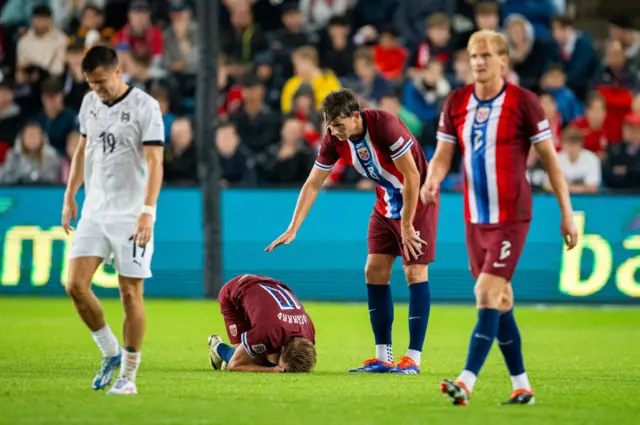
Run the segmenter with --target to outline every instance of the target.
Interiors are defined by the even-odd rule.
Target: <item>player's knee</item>
[[[141,286],[130,284],[125,285],[121,285],[120,292],[122,303],[125,308],[132,308],[137,306],[142,303],[142,299],[143,301]]]
[[[365,278],[367,283],[378,284],[387,284],[390,280],[391,274],[391,270],[385,265],[374,263],[367,263],[365,267]]]
[[[499,309],[501,306],[502,297],[504,288],[504,285],[501,281],[484,276],[481,277],[475,285],[474,291],[476,302],[478,308],[492,308]]]
[[[499,310],[503,313],[510,311],[513,307],[514,303],[513,293],[511,289],[509,288],[503,292],[501,303]]]
[[[90,290],[88,286],[83,284],[79,282],[71,281],[66,285],[65,290],[69,297],[75,301],[80,301],[85,298]]]
[[[415,283],[428,281],[428,269],[426,265],[404,265],[403,268],[406,280],[408,284],[413,284]]]

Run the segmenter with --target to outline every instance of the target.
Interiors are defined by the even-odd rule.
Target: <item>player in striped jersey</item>
[[[452,92],[444,105],[437,134],[438,144],[421,197],[426,199],[437,196],[440,184],[448,172],[456,144],[461,145],[464,161],[464,211],[468,254],[472,275],[477,281],[474,289],[478,311],[478,321],[472,334],[465,368],[456,381],[445,380],[441,384],[441,391],[449,396],[457,406],[467,404],[478,374],[496,337],[510,373],[513,387],[513,392],[507,404],[530,404],[534,402],[533,392],[524,367],[519,331],[513,315],[513,295],[511,280],[526,239],[532,212],[531,190],[525,175],[527,154],[533,145],[542,159],[562,212],[561,233],[569,250],[577,244],[577,236],[568,189],[558,162],[549,124],[535,95],[531,92],[506,82],[503,77],[509,58],[508,43],[503,35],[492,31],[479,31],[472,36],[468,45],[475,83]]]
[[[419,374],[421,355],[430,313],[430,294],[428,282],[428,264],[434,261],[438,207],[437,203],[427,205],[419,200],[419,191],[427,176],[427,162],[421,147],[403,123],[395,116],[384,111],[373,109],[361,110],[353,92],[342,89],[328,95],[323,102],[322,115],[329,129],[322,142],[318,158],[301,192],[289,229],[265,249],[270,252],[278,246],[292,241],[316,198],[319,191],[334,164],[341,158],[365,177],[376,183],[376,204],[369,219],[367,264],[365,268],[370,318],[376,345],[376,356],[351,372],[379,373]],[[391,340],[394,310],[389,283],[393,264],[397,256],[402,256],[404,270],[410,293],[409,318],[409,349],[398,363],[394,364]]]

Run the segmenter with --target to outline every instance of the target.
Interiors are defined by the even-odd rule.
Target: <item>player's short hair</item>
[[[482,40],[486,40],[489,44],[494,46],[499,56],[500,55],[509,55],[509,45],[507,40],[504,34],[491,30],[481,30],[472,34],[469,40],[467,45],[467,49],[470,50],[473,45]]]
[[[319,56],[318,52],[315,47],[311,46],[303,46],[294,50],[291,57],[296,57],[302,59],[306,59],[313,62],[317,67],[319,64]]]
[[[482,2],[477,2],[475,6],[474,11],[475,15],[485,15],[492,14],[499,15],[499,7],[497,3],[492,1],[484,1]]]
[[[332,92],[326,96],[322,103],[320,111],[322,118],[326,123],[330,123],[337,118],[346,118],[351,116],[360,110],[360,106],[357,99],[356,94],[351,90],[343,88]]]
[[[89,49],[86,53],[82,61],[81,67],[83,72],[91,72],[100,67],[107,69],[112,69],[118,66],[118,58],[116,52],[112,49],[108,47],[100,45],[96,45]]]
[[[312,371],[315,366],[317,356],[315,346],[308,339],[298,337],[290,340],[283,348],[281,355],[281,361],[287,366],[287,372],[302,373],[308,373]]]

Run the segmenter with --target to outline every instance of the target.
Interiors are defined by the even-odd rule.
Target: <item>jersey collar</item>
[[[133,89],[133,87],[132,86],[128,86],[127,90],[119,97],[117,99],[110,103],[103,102],[106,106],[110,108],[116,105],[125,99]]]

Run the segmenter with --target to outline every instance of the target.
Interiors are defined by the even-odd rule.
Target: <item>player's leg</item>
[[[501,312],[497,340],[509,372],[513,388],[512,394],[509,400],[502,404],[534,404],[533,392],[525,368],[523,358],[521,336],[514,316],[513,309],[514,300],[512,287],[509,283],[504,290],[500,312]]]
[[[110,384],[114,371],[120,366],[121,352],[117,339],[105,321],[103,310],[98,300],[91,290],[91,283],[95,272],[102,262],[109,254],[109,247],[107,239],[102,235],[102,231],[97,224],[87,219],[81,219],[75,233],[70,255],[69,272],[66,290],[73,302],[77,312],[90,331],[103,357],[100,367],[92,383],[92,389],[102,389]]]

